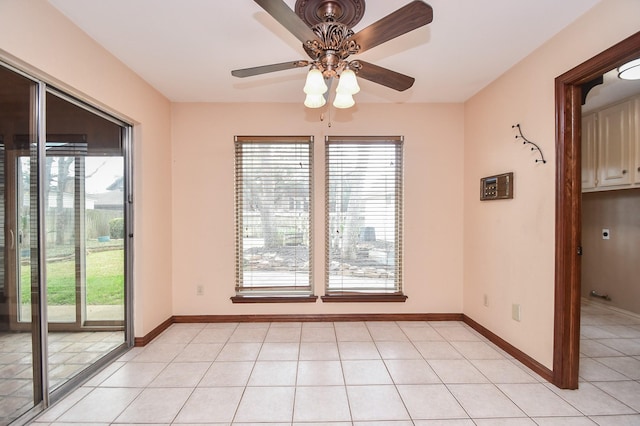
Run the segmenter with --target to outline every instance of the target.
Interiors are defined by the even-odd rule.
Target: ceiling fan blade
[[[414,84],[415,80],[414,78],[364,61],[358,60],[361,66],[361,67],[357,73],[357,76],[393,89],[399,91],[403,91],[409,89]]]
[[[352,37],[360,46],[359,54],[392,39],[432,22],[433,18],[433,10],[431,6],[424,2],[419,0],[415,0],[358,32]]]
[[[242,69],[234,70],[230,72],[233,76],[242,78],[273,72],[281,71],[294,68],[305,67],[309,65],[308,61],[300,60],[302,61],[293,61],[261,66]]]
[[[289,8],[287,4],[282,0],[253,0],[290,32],[303,43],[310,40],[314,40],[318,37],[293,10]]]

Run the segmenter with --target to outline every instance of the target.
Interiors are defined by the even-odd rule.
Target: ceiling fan
[[[295,12],[282,0],[253,0],[302,42],[302,46],[311,60],[300,60],[235,70],[231,72],[233,76],[241,78],[290,69],[309,66],[310,70],[304,90],[307,94],[306,107],[319,107],[325,104],[327,87],[325,82],[335,77],[339,78],[335,106],[344,108],[353,105],[351,95],[357,93],[359,88],[355,79],[355,75],[398,91],[403,91],[411,87],[416,79],[412,77],[360,60],[349,60],[349,56],[361,53],[399,36],[430,23],[433,19],[433,9],[425,2],[417,0],[411,2],[356,33],[352,29],[362,18],[365,8],[365,0],[296,0]],[[321,80],[310,81],[314,78]]]

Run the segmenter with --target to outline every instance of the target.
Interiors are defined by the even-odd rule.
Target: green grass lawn
[[[86,259],[86,296],[88,305],[118,305],[124,303],[124,249],[119,249],[88,253]],[[49,305],[75,305],[75,262],[71,260],[47,262],[47,299]],[[30,303],[30,272],[28,267],[23,267],[21,273],[22,297],[21,304]]]

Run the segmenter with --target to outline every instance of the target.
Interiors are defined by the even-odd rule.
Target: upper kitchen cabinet
[[[632,122],[632,113],[635,108],[631,100],[605,108],[598,112],[598,141],[598,186],[606,187],[631,184],[631,161],[630,153],[633,141],[631,137],[634,133]]]
[[[638,116],[640,112],[640,96],[636,96],[618,103],[605,107],[597,111],[584,115],[582,121],[582,191],[621,189],[640,186],[640,120]]]

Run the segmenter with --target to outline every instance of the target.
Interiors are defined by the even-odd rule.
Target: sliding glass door
[[[0,290],[0,425],[5,424],[27,411],[47,407],[50,397],[61,395],[132,343],[130,318],[129,241],[127,229],[131,213],[127,156],[130,128],[116,119],[14,70],[0,66],[0,180],[0,217],[4,222],[0,237],[3,270]]]

